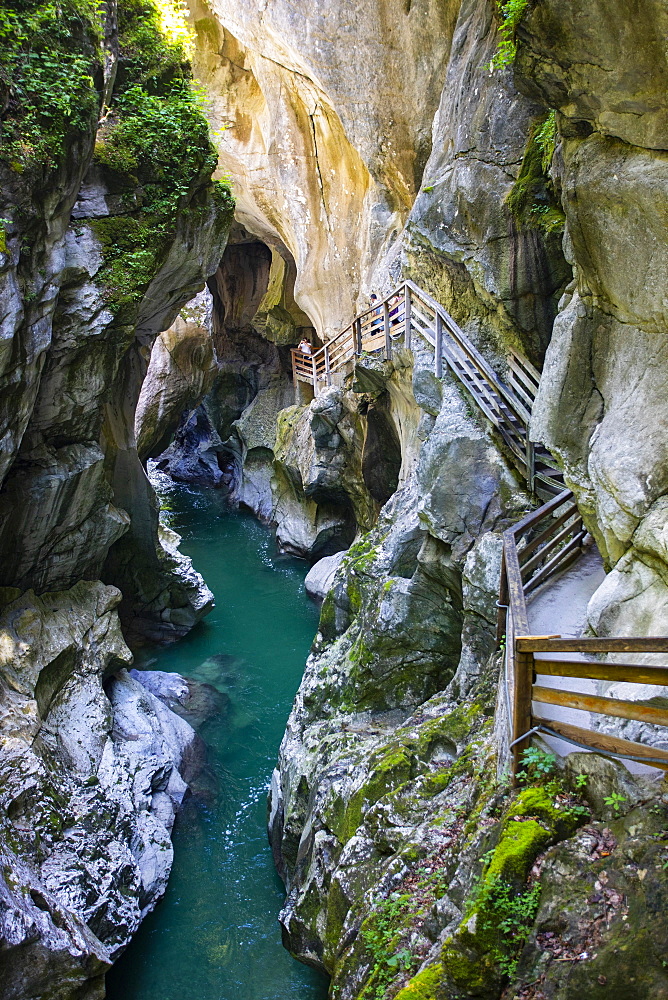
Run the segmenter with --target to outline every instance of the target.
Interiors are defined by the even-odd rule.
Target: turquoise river
[[[291,958],[282,947],[277,917],[284,891],[274,869],[266,835],[266,794],[282,734],[319,616],[304,590],[305,563],[276,555],[272,534],[249,515],[229,511],[219,490],[175,485],[160,476],[160,494],[169,524],[183,536],[182,551],[190,555],[216,596],[216,609],[182,641],[169,647],[141,650],[136,666],[177,672],[216,687],[225,707],[199,730],[210,751],[207,793],[191,801],[177,819],[174,835],[175,861],[166,896],[142,926],[133,943],[107,977],[107,997],[116,1000],[325,1000],[328,985],[322,976]]]

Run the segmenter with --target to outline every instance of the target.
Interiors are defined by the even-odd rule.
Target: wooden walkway
[[[578,559],[589,539],[572,493],[565,490],[505,532],[499,603],[498,640],[505,650],[503,683],[509,724],[509,741],[512,751],[512,772],[514,779],[521,766],[521,757],[534,733],[541,733],[608,756],[625,758],[668,771],[668,751],[549,718],[544,706],[556,706],[586,713],[668,726],[668,710],[645,702],[604,697],[540,683],[540,678],[575,678],[606,682],[624,682],[661,687],[668,686],[668,665],[633,662],[633,654],[662,654],[661,659],[668,663],[668,637],[571,637],[531,635],[526,599]],[[625,661],[601,659],[622,654]]]
[[[563,476],[547,450],[529,440],[529,422],[541,375],[527,360],[511,350],[507,358],[509,377],[507,384],[502,381],[444,308],[413,282],[407,281],[385,298],[355,318],[350,325],[310,357],[296,349],[292,350],[293,379],[311,384],[315,394],[332,382],[334,374],[351,372],[355,358],[374,357],[389,361],[398,347],[413,348],[421,339],[434,349],[434,373],[440,379],[446,366],[465,388],[495,429],[510,459],[527,483],[531,491],[549,497],[563,489]]]
[[[505,532],[499,603],[498,640],[505,649],[503,686],[506,696],[513,779],[521,766],[522,751],[529,746],[532,734],[540,732],[605,755],[631,759],[668,771],[668,752],[548,718],[539,706],[559,706],[589,713],[668,726],[668,709],[643,702],[622,700],[546,686],[538,678],[585,678],[590,680],[668,686],[668,666],[628,662],[634,654],[660,654],[668,664],[668,637],[589,637],[531,636],[527,611],[527,598],[574,562],[591,542],[572,493],[563,487],[563,475],[547,450],[529,440],[529,425],[541,375],[526,359],[511,350],[507,356],[508,382],[503,382],[443,307],[410,280],[405,282],[387,297],[356,317],[348,327],[311,356],[292,350],[293,378],[311,384],[315,394],[332,382],[335,374],[351,372],[355,360],[368,356],[390,361],[397,348],[413,349],[421,338],[434,350],[434,373],[440,379],[446,365],[495,429],[502,447],[533,493],[548,501]],[[624,654],[624,663],[600,658]]]

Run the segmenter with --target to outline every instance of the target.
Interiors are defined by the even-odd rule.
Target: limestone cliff
[[[103,578],[122,587],[124,618],[129,622],[140,608],[145,629],[177,634],[199,617],[207,602],[178,576],[158,540],[156,504],[135,452],[134,413],[151,343],[219,264],[232,211],[227,189],[209,181],[215,161],[205,122],[193,98],[180,44],[163,40],[155,7],[130,0],[119,7],[118,22],[111,6],[103,40],[88,8],[72,2],[60,22],[50,7],[37,5],[23,16],[11,9],[15,42],[5,41],[5,55],[15,74],[6,83],[5,130],[9,138],[0,161],[3,183],[1,280],[3,288],[2,344],[2,489],[0,493],[0,547],[3,585],[40,590],[67,588],[80,579]],[[72,105],[53,118],[50,133],[38,137],[39,125],[57,86],[68,87],[61,100]],[[41,70],[33,76],[26,51],[32,45]],[[132,568],[131,559],[141,551],[144,565],[141,575]],[[63,60],[63,79],[49,79],[59,58]],[[180,621],[170,622],[172,608]]]
[[[121,593],[100,583],[80,582],[68,591],[36,597],[31,591],[6,603],[0,619],[0,788],[0,850],[4,875],[0,885],[0,994],[4,1000],[46,1000],[50,997],[104,997],[104,974],[165,890],[173,855],[169,831],[201,754],[194,731],[126,672],[132,657],[121,636],[116,609]]]
[[[8,999],[102,997],[104,973],[164,891],[172,861],[170,829],[199,752],[194,731],[125,671],[132,658],[119,626],[119,607],[127,638],[175,638],[210,608],[211,595],[189,560],[177,551],[174,533],[158,531],[157,502],[137,456],[133,416],[152,342],[218,266],[231,220],[232,204],[228,187],[210,181],[216,158],[205,121],[193,92],[182,38],[166,37],[157,7],[142,0],[96,6],[80,0],[60,4],[15,2],[3,5],[0,39],[0,112],[2,119],[0,233],[0,848],[0,993]]]

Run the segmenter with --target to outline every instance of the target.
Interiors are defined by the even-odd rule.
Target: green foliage
[[[104,261],[99,277],[107,291],[112,306],[140,300],[145,290],[152,279],[170,239],[168,227],[155,220],[140,215],[136,216],[115,216],[91,220],[90,225],[101,244]]]
[[[497,6],[501,17],[500,38],[496,52],[490,64],[490,69],[506,68],[513,64],[516,56],[516,30],[529,4],[529,0],[497,0]]]
[[[563,231],[565,217],[555,191],[549,172],[557,138],[556,115],[552,110],[543,120],[534,125],[530,132],[523,159],[517,179],[506,200],[506,204],[518,223],[528,228],[539,228],[548,233]]]
[[[614,791],[611,795],[605,797],[603,801],[608,807],[612,808],[616,816],[619,816],[622,810],[623,804],[627,801],[626,797]]]
[[[30,0],[9,0],[0,6],[0,106],[3,110],[0,122],[0,158],[21,174],[27,169],[55,166],[73,142],[94,129],[99,99],[94,78],[100,69],[99,18],[93,0],[51,0],[41,3]]]
[[[542,783],[555,773],[556,769],[556,758],[554,754],[535,747],[529,747],[521,754],[521,761],[524,767],[522,771],[518,772],[518,778],[524,782]]]
[[[139,212],[94,221],[92,226],[102,245],[104,264],[98,276],[106,290],[109,304],[116,313],[123,305],[139,301],[159,268],[173,239],[177,216],[205,211],[205,206],[191,206],[192,191],[207,183],[217,163],[217,154],[210,141],[207,121],[203,113],[201,94],[193,87],[187,55],[187,31],[182,10],[169,0],[120,0],[118,13],[119,33],[119,67],[113,97],[101,126],[95,149],[95,160],[103,168],[109,188],[125,198],[129,208],[139,207]],[[231,213],[233,204],[228,184],[210,181],[208,195],[219,212]]]
[[[362,926],[362,937],[373,962],[372,968],[359,1000],[383,1000],[389,986],[399,972],[410,970],[415,961],[410,951],[406,948],[397,949],[402,928],[407,922],[411,907],[411,895],[395,892],[382,902]]]
[[[518,891],[510,884],[497,875],[481,881],[475,900],[478,916],[478,925],[480,933],[485,936],[489,935],[494,938],[495,942],[491,949],[491,956],[494,962],[504,975],[511,977],[515,974],[520,952],[533,924],[540,900],[540,884],[535,885],[522,891]]]
[[[543,170],[546,175],[549,172],[556,144],[557,138],[556,111],[552,109],[543,122],[536,126],[533,132],[533,138],[536,145],[541,153]]]
[[[115,102],[117,121],[96,145],[96,159],[112,171],[130,176],[142,185],[143,208],[158,215],[168,216],[174,213],[199,176],[214,171],[217,156],[209,140],[208,125],[187,83],[174,81],[169,92],[162,96],[149,94],[138,84],[128,88]]]
[[[189,81],[191,76],[188,58],[189,35],[186,25],[185,12],[178,3],[167,0],[121,0],[118,13],[118,23],[121,48],[121,59],[115,90],[122,93],[128,86],[139,84],[150,93],[158,94],[167,92],[174,81]]]

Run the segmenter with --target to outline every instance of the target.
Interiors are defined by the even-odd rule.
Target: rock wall
[[[377,996],[432,1000],[514,997],[571,1000],[609,983],[613,995],[644,998],[662,995],[668,985],[662,963],[645,939],[648,925],[655,941],[665,932],[660,902],[666,889],[654,833],[666,817],[666,798],[654,782],[634,781],[624,768],[585,754],[571,754],[563,771],[543,747],[534,751],[546,774],[529,767],[521,790],[512,792],[504,782],[498,747],[507,739],[495,636],[502,530],[532,504],[501,457],[482,417],[470,413],[461,389],[447,377],[439,384],[440,404],[425,390],[424,367],[412,371],[413,405],[420,399],[425,421],[409,475],[380,512],[378,523],[342,557],[323,602],[319,628],[284,736],[270,794],[270,840],[288,894],[280,917],[286,946],[302,960],[332,975],[331,996],[354,1000]],[[633,886],[641,871],[653,887],[636,897]],[[355,371],[358,389],[370,375],[365,365]],[[625,892],[638,900],[633,914],[627,907]],[[565,975],[561,962],[578,963]],[[624,950],[620,967],[610,959]]]
[[[63,5],[11,4],[2,10],[0,102],[3,138],[0,154],[0,849],[0,995],[8,1000],[62,1000],[104,997],[104,974],[164,892],[172,861],[171,826],[202,752],[195,732],[125,670],[133,658],[119,626],[119,610],[128,640],[175,638],[211,607],[211,595],[170,532],[159,534],[157,502],[137,455],[133,418],[152,343],[217,268],[225,245],[233,208],[228,186],[210,181],[216,157],[195,97],[182,43],[162,33],[159,11],[149,0],[125,0],[96,9],[73,0]]]
[[[0,847],[3,875],[0,885],[0,990],[3,1000],[43,1000],[69,997],[104,998],[104,974],[164,892],[172,861],[171,826],[190,779],[196,774],[201,752],[194,730],[125,670],[133,659],[120,631],[116,609],[121,595],[114,587],[82,582],[67,591],[36,597],[32,590],[5,603],[0,620]]]
[[[559,457],[582,512],[611,572],[591,604],[591,628],[602,634],[664,634],[668,620],[667,566],[662,540],[665,532],[666,444],[662,415],[666,372],[665,349],[667,329],[663,280],[667,268],[665,230],[661,221],[665,208],[667,172],[665,11],[660,4],[648,4],[631,19],[626,8],[607,10],[604,26],[598,4],[577,5],[544,3],[527,14],[518,36],[518,73],[523,87],[556,111],[561,140],[552,166],[561,189],[568,230],[567,253],[574,266],[574,280],[562,301],[548,355],[532,432]]]
[[[2,487],[0,494],[1,584],[40,591],[66,589],[81,579],[102,578],[121,587],[124,595],[122,614],[129,627],[139,607],[151,630],[174,636],[198,619],[207,601],[192,594],[192,580],[180,582],[158,539],[156,503],[136,454],[134,413],[151,344],[219,264],[232,216],[228,190],[209,181],[215,161],[204,121],[190,94],[187,71],[179,64],[181,91],[173,64],[183,55],[162,42],[155,8],[128,0],[117,15],[109,8],[107,49],[98,49],[93,25],[83,16],[75,20],[63,58],[89,60],[88,114],[75,135],[72,125],[55,151],[10,144],[0,163],[3,187],[1,279],[3,284]],[[29,104],[34,83],[21,80],[17,65],[15,85],[25,98],[12,97],[7,128],[24,126],[37,111]],[[54,53],[41,51],[44,42],[32,40],[49,73]],[[144,553],[144,575],[135,572],[130,562],[136,552]],[[144,50],[136,42],[137,19],[145,22]],[[101,65],[107,57],[107,93],[103,95]],[[104,97],[112,109],[97,129]],[[157,125],[168,106],[172,114],[168,127]],[[188,139],[188,155],[177,154],[176,145]],[[33,23],[27,17],[16,29],[29,32]],[[173,608],[182,621],[168,621]],[[53,28],[53,47],[62,36]]]

